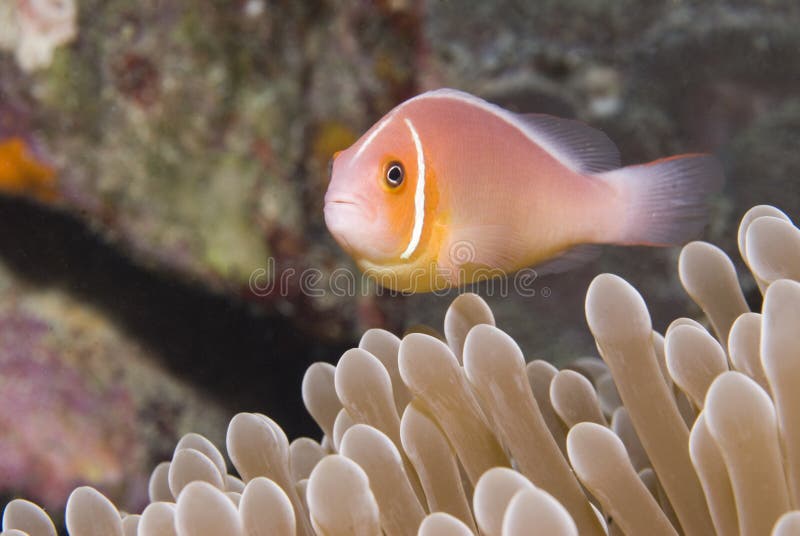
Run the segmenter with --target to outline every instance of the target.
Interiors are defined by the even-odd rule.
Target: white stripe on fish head
[[[389,113],[383,120],[378,123],[369,135],[364,141],[358,149],[356,153],[353,158],[355,162],[358,158],[365,150],[383,129],[388,125],[392,118],[393,114]]]
[[[418,172],[414,200],[415,209],[414,218],[414,223],[410,240],[406,250],[400,255],[401,259],[407,259],[413,254],[419,244],[424,224],[425,212],[425,159],[422,144],[418,134],[411,121],[406,118],[405,122],[411,133],[417,154],[417,168]]]

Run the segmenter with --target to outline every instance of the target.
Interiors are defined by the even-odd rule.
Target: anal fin
[[[599,257],[602,252],[602,246],[597,244],[583,244],[573,247],[553,258],[536,265],[533,268],[539,276],[561,273],[577,268],[590,262]]]

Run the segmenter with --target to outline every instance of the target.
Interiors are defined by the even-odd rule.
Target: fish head
[[[424,162],[418,158],[418,142],[405,120],[390,114],[371,128],[351,147],[333,156],[330,182],[325,197],[324,217],[327,227],[335,239],[359,265],[380,266],[402,263],[408,255],[409,244],[414,240],[419,241],[414,232],[419,202],[415,197],[417,182],[424,179]]]

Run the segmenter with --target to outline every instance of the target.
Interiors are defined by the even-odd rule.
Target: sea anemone
[[[401,339],[383,330],[366,331],[357,348],[346,351],[336,366],[319,362],[308,369],[302,385],[303,401],[324,434],[321,442],[302,437],[290,443],[278,424],[261,414],[241,413],[229,423],[226,448],[238,476],[230,475],[223,455],[204,437],[191,433],[179,441],[171,460],[156,467],[149,482],[150,505],[140,514],[121,514],[101,493],[85,486],[74,491],[67,502],[66,525],[72,536],[339,535],[482,535],[704,534],[795,535],[800,527],[800,232],[783,213],[771,207],[755,207],[744,216],[738,237],[741,253],[764,296],[761,313],[750,312],[730,259],[720,249],[702,242],[690,243],[680,253],[679,272],[684,288],[703,310],[712,331],[695,321],[678,318],[663,336],[654,331],[644,300],[630,284],[615,275],[601,274],[589,285],[585,314],[602,359],[581,357],[560,372],[544,361],[527,362],[511,337],[496,327],[487,303],[472,293],[455,299],[445,316],[444,335],[412,333]],[[9,502],[3,517],[3,534],[54,535],[55,529],[46,514],[32,503],[19,499]]]

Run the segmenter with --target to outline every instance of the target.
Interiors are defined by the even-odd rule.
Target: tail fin
[[[719,191],[724,180],[722,168],[718,160],[711,155],[699,154],[689,154],[660,159],[647,164],[630,166],[595,175],[615,187],[625,201],[625,206],[619,216],[623,221],[620,235],[611,239],[618,244],[663,246],[682,244],[698,236],[702,231],[707,219],[708,211],[707,200],[708,196]]]

